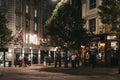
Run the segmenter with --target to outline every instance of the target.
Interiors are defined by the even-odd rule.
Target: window
[[[96,0],[89,0],[89,9],[93,9],[96,8]]]
[[[20,0],[17,0],[16,3],[16,9],[19,10],[21,9],[21,5],[20,2],[21,4]]]
[[[37,9],[35,9],[34,12],[34,17],[37,17]]]
[[[34,22],[34,32],[37,32],[38,30],[38,26],[37,22]]]
[[[29,11],[29,7],[30,6],[26,5],[26,13],[30,12]]]
[[[27,33],[30,29],[30,20],[26,18],[26,31]]]
[[[89,22],[89,28],[90,32],[92,32],[96,31],[96,18],[92,18],[94,19],[90,19]]]

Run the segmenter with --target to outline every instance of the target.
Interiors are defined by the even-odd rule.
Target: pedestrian
[[[77,68],[78,66],[79,68],[81,63],[79,62],[81,62],[81,58],[80,54],[77,54],[76,59]]]
[[[93,69],[95,67],[96,63],[96,54],[93,50],[92,52],[90,51],[89,50],[90,58],[90,65]]]
[[[51,65],[51,56],[49,54],[48,58],[48,62],[49,64],[47,65]]]
[[[111,66],[117,66],[118,64],[117,56],[116,56],[118,51],[114,50],[112,50],[111,61]]]
[[[28,58],[28,65],[31,66],[31,55],[29,55]]]
[[[43,64],[44,64],[45,67],[47,64],[47,55],[45,55]]]
[[[19,63],[19,67],[23,67],[22,66],[24,62],[22,58]]]
[[[57,66],[61,67],[61,56],[60,52],[57,51],[55,55],[55,69]]]
[[[71,62],[72,68],[76,68],[76,54],[72,54],[71,57]]]
[[[64,52],[63,55],[64,67],[64,68],[68,68],[68,57],[67,52]]]
[[[23,61],[24,63],[22,56],[20,55],[18,60],[19,66],[20,67],[22,67]]]
[[[25,67],[27,67],[28,63],[28,57],[26,56],[25,55],[24,60]]]
[[[17,59],[13,60],[16,62],[14,62],[15,68],[18,64],[18,60]]]

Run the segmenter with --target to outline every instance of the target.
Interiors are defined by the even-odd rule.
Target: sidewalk
[[[53,63],[52,65],[51,65],[49,66],[48,64],[47,66],[41,65],[33,65],[29,67],[7,67],[3,68],[5,67],[0,67],[0,76],[2,76],[2,71],[5,70],[16,70],[21,69],[21,71],[28,70],[29,71],[30,70],[34,70],[46,72],[59,73],[67,74],[72,75],[119,75],[118,72],[118,68],[116,67],[111,68],[113,67],[98,67],[92,68],[88,66],[82,66],[78,68],[72,69],[71,67],[67,68],[64,68],[63,66],[60,68],[55,68]]]
[[[63,64],[61,68],[55,68],[53,63],[52,65],[48,66],[50,65],[45,66],[41,65],[36,65],[29,67],[30,69],[43,71],[48,72],[57,73],[61,73],[73,75],[119,75],[118,72],[118,68],[116,67],[98,67],[92,68],[89,66],[82,66],[78,68],[76,68],[74,69],[69,66],[68,68],[64,68]]]

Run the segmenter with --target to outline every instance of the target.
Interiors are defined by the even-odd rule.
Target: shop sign
[[[115,35],[108,35],[107,38],[107,40],[112,40],[117,39],[117,36]]]

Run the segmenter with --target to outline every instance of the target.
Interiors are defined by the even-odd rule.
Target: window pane
[[[89,0],[89,9],[93,9],[96,8],[96,0]]]
[[[29,11],[29,8],[27,4],[26,6],[26,13],[30,12]]]
[[[92,32],[96,31],[96,18],[92,18],[94,19],[90,19],[89,22],[89,28],[90,32]]]
[[[37,32],[38,28],[37,30],[38,26],[36,22],[34,24],[34,31]]]
[[[34,17],[37,17],[37,9],[35,9],[34,12]]]

